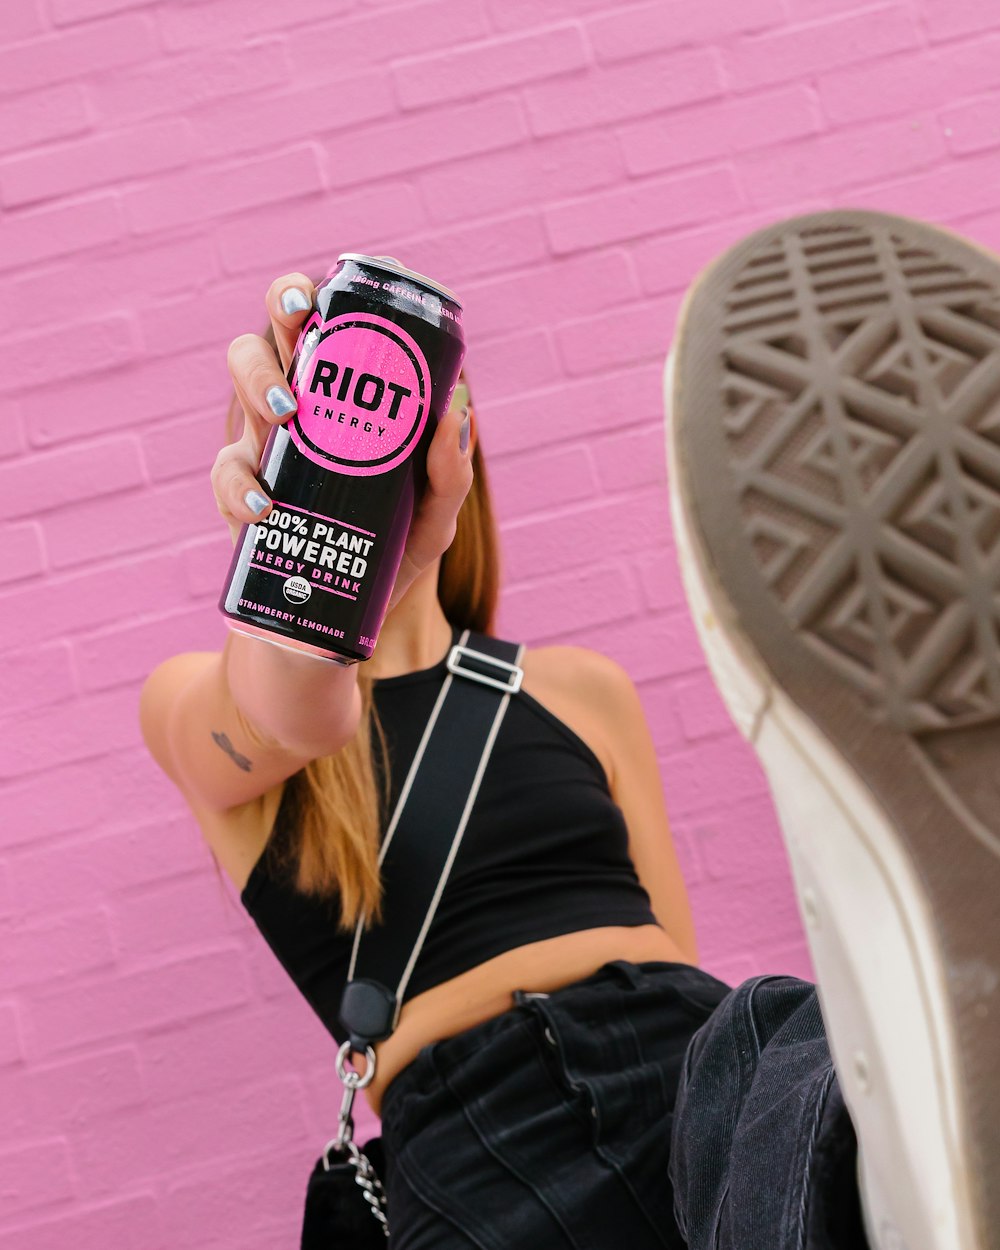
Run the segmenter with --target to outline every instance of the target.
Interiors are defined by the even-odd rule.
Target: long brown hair
[[[339,904],[338,927],[350,931],[363,913],[371,921],[381,920],[382,884],[377,860],[390,790],[390,764],[385,735],[372,696],[372,680],[363,661],[356,666],[362,711],[356,735],[335,754],[314,759],[286,781],[283,802],[290,818],[283,823],[287,837],[270,837],[265,853],[278,869],[290,869],[297,890]],[[472,453],[474,480],[458,514],[455,537],[441,558],[437,591],[444,614],[451,625],[489,634],[493,632],[500,583],[500,552],[498,535],[478,426]],[[236,441],[241,432],[242,413],[234,390],[226,417],[226,442]],[[276,351],[273,330],[269,324],[263,336]]]

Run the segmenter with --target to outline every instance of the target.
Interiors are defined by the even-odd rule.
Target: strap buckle
[[[446,662],[448,670],[453,673],[514,694],[520,689],[523,678],[523,668],[461,644],[455,643],[450,651]],[[460,663],[462,655],[473,658],[482,663],[495,666],[509,674],[506,678],[488,675],[470,667],[465,667]]]

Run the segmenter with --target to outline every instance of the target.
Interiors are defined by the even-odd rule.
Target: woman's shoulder
[[[530,673],[541,681],[566,689],[575,690],[588,699],[598,698],[632,682],[626,669],[618,661],[598,650],[580,645],[566,644],[555,644],[546,646],[526,648],[521,663],[527,681]]]
[[[626,670],[610,657],[595,649],[571,644],[555,644],[525,650],[521,663],[524,673],[522,690],[562,721],[588,745],[601,763],[610,782],[615,772],[615,734],[613,718],[608,715],[610,705],[619,706],[623,700],[615,692],[631,681]]]

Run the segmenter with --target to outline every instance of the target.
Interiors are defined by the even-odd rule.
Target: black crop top
[[[404,1001],[510,948],[592,926],[658,924],[628,853],[628,831],[621,808],[612,800],[605,771],[593,751],[571,728],[523,689],[511,697],[448,879],[404,995]],[[347,1039],[336,1013],[348,970],[353,935],[336,930],[336,902],[303,895],[270,862],[266,849],[254,866],[239,898],[272,950],[331,1034],[339,1041]],[[390,816],[447,670],[445,656],[430,668],[373,681],[373,696],[386,735],[390,761]],[[292,786],[285,787],[269,847],[293,817]],[[453,643],[462,631],[453,628]]]

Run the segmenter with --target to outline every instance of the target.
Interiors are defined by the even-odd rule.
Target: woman
[[[787,976],[756,977],[733,989],[699,968],[691,913],[668,828],[657,761],[639,697],[625,669],[597,651],[572,645],[526,649],[521,694],[512,699],[457,860],[392,1036],[376,1046],[376,1074],[365,1095],[382,1121],[391,1244],[396,1250],[460,1247],[710,1247],[773,1250],[786,1245],[841,1250],[865,1247],[855,1134],[829,1055],[814,986]],[[374,657],[344,669],[231,631],[221,652],[174,655],[149,676],[142,693],[142,726],[150,751],[189,802],[213,853],[276,954],[338,1042],[345,1037],[336,1018],[355,919],[379,903],[377,855],[381,830],[460,629],[491,633],[497,604],[498,554],[484,458],[472,403],[455,405],[438,426],[428,456],[429,489],[415,518]],[[242,435],[220,451],[211,476],[217,504],[233,535],[271,507],[254,475],[269,428],[291,411],[284,373],[316,286],[303,272],[277,278],[267,291],[268,334],[239,336],[227,358],[244,424]]]
[[[378,903],[379,783],[406,773],[402,757],[380,768],[380,713],[386,729],[402,734],[407,691],[432,693],[435,682],[411,686],[409,677],[439,673],[461,626],[489,633],[498,601],[499,553],[484,461],[471,402],[454,404],[435,433],[428,455],[429,487],[410,534],[375,653],[367,663],[341,668],[230,630],[222,651],[176,655],[155,669],[142,690],[142,721],[149,749],[188,800],[212,852],[253,911],[291,862],[289,837],[280,845],[271,837],[277,816],[294,810],[298,823],[297,870],[312,891],[338,886],[341,929],[335,933],[317,894],[302,895],[304,911],[328,945],[326,975],[344,974],[357,910]],[[579,647],[526,648],[521,692],[504,723],[505,735],[549,754],[589,797],[578,848],[564,829],[565,854],[590,853],[576,868],[591,878],[608,877],[606,888],[592,899],[593,880],[564,896],[581,918],[543,913],[549,901],[543,890],[531,902],[543,914],[527,915],[514,899],[509,904],[526,939],[512,942],[499,931],[486,958],[472,965],[454,951],[455,973],[423,989],[416,972],[393,1034],[376,1046],[376,1076],[365,1092],[374,1113],[385,1116],[390,1222],[396,1246],[417,1245],[420,1201],[394,1171],[392,1120],[383,1106],[384,1091],[429,1043],[459,1034],[510,1009],[514,990],[556,991],[617,960],[711,982],[692,969],[698,958],[690,907],[668,830],[656,757],[637,694],[624,669],[598,652]],[[272,282],[266,300],[272,326],[266,336],[242,335],[230,344],[228,363],[245,423],[241,437],[222,448],[211,474],[217,503],[235,541],[241,524],[268,515],[255,474],[270,425],[287,419],[289,396],[284,375],[317,284],[300,272]],[[691,1030],[709,1010],[685,1007],[665,1046],[678,1060]],[[302,981],[316,972],[302,947],[287,955],[282,933],[266,932]],[[335,1036],[336,981],[308,988]],[[567,801],[551,790],[545,818]],[[669,1111],[664,1095],[648,1108],[655,1117]],[[538,870],[556,874],[560,864],[544,860]],[[431,934],[421,963],[436,957]],[[475,847],[471,822],[463,845]],[[611,797],[625,815],[619,826]]]

